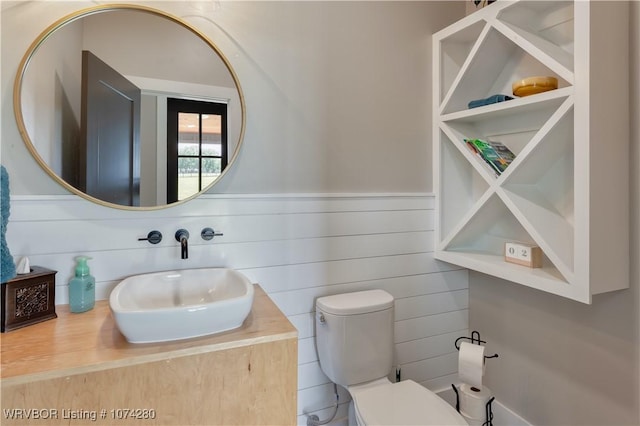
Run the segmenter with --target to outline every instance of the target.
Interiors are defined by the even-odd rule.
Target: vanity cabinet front
[[[202,425],[276,425],[295,424],[297,397],[297,331],[258,286],[253,309],[241,329],[208,337],[168,343],[135,345],[126,342],[115,326],[106,302],[98,302],[94,311],[79,315],[71,314],[60,306],[58,319],[6,334],[2,342],[2,424],[75,425],[97,424]]]

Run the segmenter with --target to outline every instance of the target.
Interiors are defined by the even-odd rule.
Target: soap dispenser
[[[95,279],[90,273],[87,261],[92,258],[85,256],[79,256],[75,258],[77,263],[75,270],[75,277],[70,280],[69,285],[69,299],[70,311],[74,313],[80,313],[93,309],[95,302]]]

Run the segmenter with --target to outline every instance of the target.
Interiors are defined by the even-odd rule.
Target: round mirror
[[[27,147],[44,170],[67,189],[90,200],[107,206],[128,209],[154,209],[189,200],[211,187],[230,167],[238,154],[243,137],[245,124],[244,98],[236,75],[228,61],[215,45],[196,29],[180,19],[157,10],[133,5],[97,6],[80,11],[64,18],[50,26],[34,41],[21,62],[14,88],[14,108],[19,129]]]

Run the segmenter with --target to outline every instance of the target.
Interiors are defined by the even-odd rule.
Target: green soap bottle
[[[70,312],[77,313],[85,312],[92,309],[95,304],[95,278],[90,273],[87,261],[92,258],[85,256],[77,256],[75,259],[77,263],[75,270],[75,277],[70,280],[69,285],[69,298]]]

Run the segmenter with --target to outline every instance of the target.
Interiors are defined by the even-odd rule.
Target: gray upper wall
[[[161,2],[145,4],[182,17],[202,31],[225,53],[238,75],[246,98],[247,122],[244,144],[237,163],[211,191],[222,193],[285,193],[430,192],[432,188],[431,145],[431,34],[464,16],[465,2],[214,2]],[[11,175],[12,195],[65,194],[65,190],[50,179],[30,156],[19,135],[13,113],[13,83],[20,59],[32,41],[55,19],[93,4],[89,2],[24,2],[14,5],[2,4],[2,160]]]

